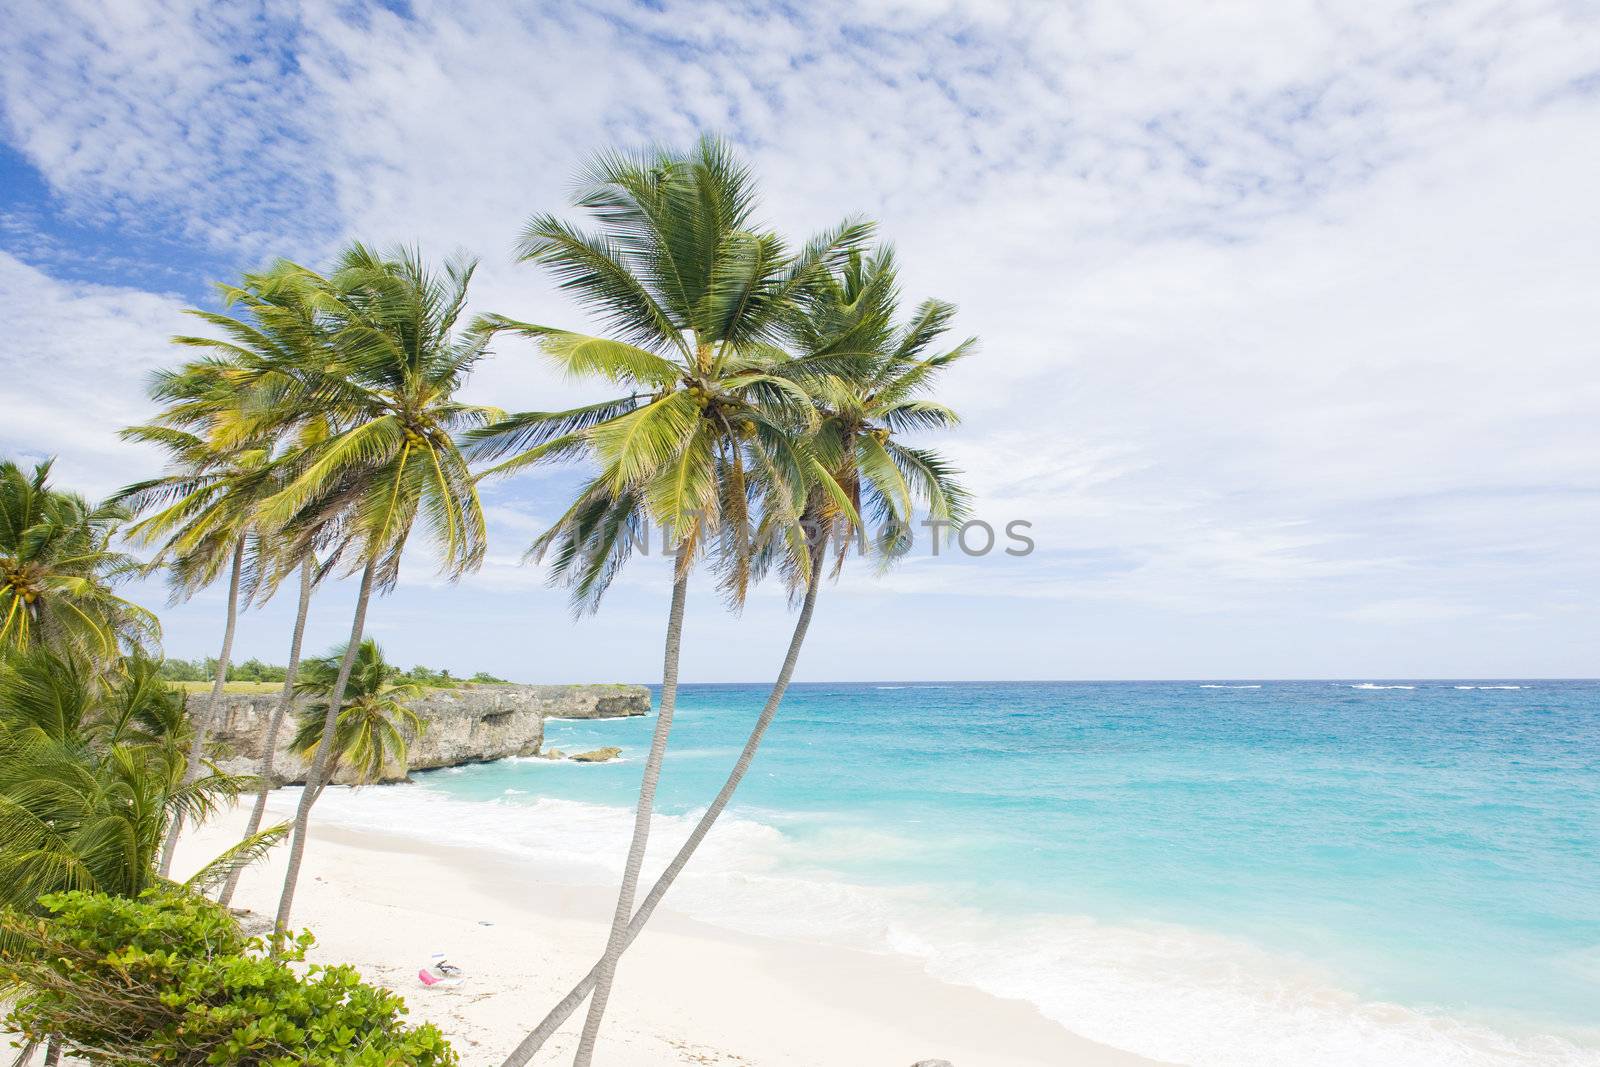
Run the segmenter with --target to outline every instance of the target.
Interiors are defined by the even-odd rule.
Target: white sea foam
[[[1417,687],[1413,685],[1390,684],[1392,685],[1368,683],[1353,684],[1349,688],[1360,690],[1413,690]]]
[[[901,685],[880,685],[874,687],[879,690],[900,690],[910,688],[909,686]]]
[[[1111,925],[1080,917],[999,917],[951,906],[932,890],[854,885],[824,868],[835,853],[862,847],[848,836],[807,835],[803,844],[744,811],[724,816],[674,890],[669,906],[703,921],[751,933],[911,955],[937,977],[1032,1002],[1046,1015],[1085,1037],[1156,1058],[1204,1067],[1265,1067],[1291,1063],[1305,1067],[1487,1067],[1491,1065],[1600,1067],[1600,1051],[1556,1036],[1512,1037],[1476,1023],[1356,997],[1315,970],[1219,936],[1167,924]],[[477,848],[536,863],[540,879],[607,887],[619,874],[632,816],[626,809],[547,798],[462,802],[422,785],[329,790],[318,804],[318,817],[348,826]],[[648,885],[699,815],[657,817],[646,873]],[[275,793],[274,806],[294,803],[296,789]],[[893,852],[892,842],[873,840],[869,846]]]

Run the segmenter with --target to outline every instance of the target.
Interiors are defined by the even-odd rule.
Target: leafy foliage
[[[38,649],[0,659],[0,904],[27,909],[44,893],[79,888],[132,897],[159,881],[154,864],[171,821],[179,813],[201,820],[254,783],[210,768],[186,781],[186,746],[191,732],[181,696],[164,683],[152,661],[134,658],[107,670]],[[196,886],[260,856],[284,831],[274,827],[213,862],[197,877]]]
[[[129,514],[114,504],[92,504],[76,494],[55,490],[48,485],[51,463],[39,463],[30,474],[10,460],[0,462],[0,649],[19,651],[40,647],[108,660],[156,641],[160,628],[152,613],[112,593],[114,583],[138,569],[130,556],[110,550],[111,539]]]
[[[136,900],[86,892],[70,892],[44,897],[44,918],[8,910],[0,919],[0,983],[21,986],[5,1023],[28,1039],[60,1038],[71,1052],[105,1067],[161,1063],[181,1067],[228,1064],[249,1067],[445,1067],[460,1061],[434,1026],[406,1027],[404,1001],[392,992],[365,984],[350,965],[297,967],[314,938],[303,931],[275,959],[268,956],[260,939],[245,938],[224,909],[194,896],[149,891]]]
[[[552,579],[568,584],[576,608],[593,610],[652,522],[679,542],[682,572],[710,550],[729,604],[742,605],[753,576],[749,562],[764,525],[804,561],[807,549],[797,527],[810,484],[832,478],[809,449],[817,412],[796,378],[803,365],[782,349],[804,307],[804,297],[868,239],[870,224],[850,220],[795,251],[754,221],[757,186],[726,143],[705,137],[688,152],[603,153],[584,172],[573,204],[588,213],[596,228],[584,232],[549,214],[530,220],[518,249],[523,259],[541,264],[604,324],[610,336],[594,337],[493,315],[478,320],[483,333],[511,332],[535,339],[546,356],[569,375],[600,380],[628,391],[602,403],[561,412],[524,412],[467,434],[481,458],[499,461],[488,473],[509,473],[542,462],[590,456],[600,470],[529,554],[552,557]]]
[[[292,382],[293,404],[317,410],[327,431],[298,455],[279,488],[262,502],[256,519],[297,544],[307,532],[338,528],[341,540],[335,557],[349,547],[356,553],[352,569],[374,563],[377,586],[387,591],[397,579],[401,557],[414,529],[421,525],[439,558],[442,572],[454,578],[479,565],[485,549],[485,524],[473,477],[454,437],[457,433],[503,417],[500,411],[461,403],[455,395],[487,350],[487,334],[457,329],[476,264],[466,259],[451,259],[440,274],[429,269],[416,250],[402,248],[383,254],[356,243],[344,250],[333,274],[317,283],[319,320],[328,339],[326,358],[280,357],[255,377],[280,375]]]

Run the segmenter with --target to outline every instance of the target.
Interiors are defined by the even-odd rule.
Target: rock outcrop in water
[[[640,685],[485,685],[466,688],[429,690],[410,706],[428,725],[410,744],[409,770],[421,770],[540,754],[546,718],[611,718],[642,715],[650,711],[650,690]],[[211,753],[223,771],[253,775],[258,768],[267,726],[279,696],[276,692],[224,694],[212,732]],[[309,765],[287,749],[295,724],[286,721],[280,733],[275,766],[276,784],[302,784]],[[188,696],[191,713],[202,714],[210,693],[202,692]],[[384,780],[402,780],[404,772],[396,767]],[[348,780],[342,773],[335,781]]]
[[[572,755],[567,758],[576,762],[591,763],[606,762],[615,759],[621,755],[621,748],[613,746],[602,747],[602,748]]]

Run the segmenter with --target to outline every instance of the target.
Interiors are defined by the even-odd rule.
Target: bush
[[[43,896],[44,918],[10,912],[0,917],[0,986],[19,986],[5,1025],[30,1040],[60,1035],[68,1050],[104,1067],[130,1067],[135,1064],[351,1067],[444,1067],[460,1061],[434,1026],[404,1027],[405,1004],[395,993],[363,983],[352,966],[311,966],[302,974],[289,963],[301,961],[313,938],[304,931],[273,960],[260,939],[244,937],[225,910],[198,897],[151,890],[136,900],[78,891]]]

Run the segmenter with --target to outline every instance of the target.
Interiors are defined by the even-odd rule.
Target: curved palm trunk
[[[268,796],[271,790],[277,740],[284,719],[293,702],[293,693],[300,661],[305,628],[315,583],[315,561],[310,555],[302,565],[297,612],[285,676],[279,700],[270,719],[263,744],[264,749],[258,773],[260,781],[254,805],[243,839],[247,840],[259,832],[264,816]],[[242,873],[242,868],[235,868],[228,876],[218,899],[225,908],[230,904]]]
[[[272,951],[277,952],[283,934],[287,931],[295,891],[303,857],[311,807],[319,796],[326,778],[330,773],[330,762],[337,720],[354,662],[362,639],[376,561],[370,558],[362,573],[350,637],[331,694],[320,737],[294,819],[287,871],[275,921]]]
[[[814,611],[823,565],[823,553],[818,552],[813,560],[808,586],[780,672],[736,762],[727,779],[690,834],[646,896],[628,925],[623,942],[623,951],[638,937],[658,906],[727,806],[750,768],[767,731],[773,721],[793,675]],[[504,1062],[502,1067],[523,1067],[574,1012],[596,985],[600,971],[598,963],[549,1013],[524,1039]]]
[[[241,537],[235,548],[231,568],[224,635],[210,697],[204,715],[195,723],[183,779],[184,786],[190,785],[198,778],[206,740],[215,718],[224,691],[237,620],[238,598],[246,542]],[[175,814],[171,828],[164,844],[158,870],[162,878],[169,877],[177,843],[183,828],[183,814]]]
[[[642,780],[631,842],[606,948],[596,970],[594,994],[574,1061],[574,1067],[590,1067],[618,961],[625,946],[642,864],[647,846],[655,794],[674,713],[677,692],[683,618],[687,596],[688,550],[684,544],[677,554],[665,646],[661,701]]]

